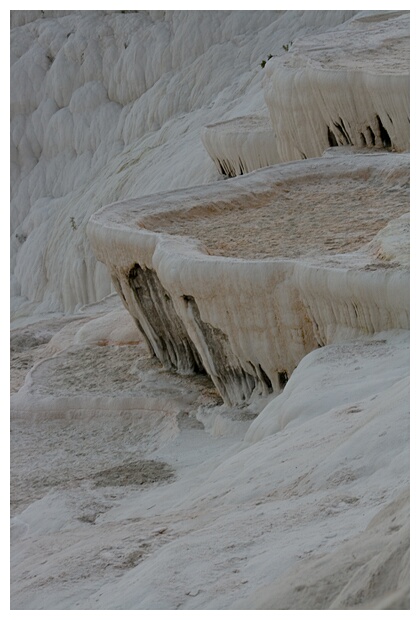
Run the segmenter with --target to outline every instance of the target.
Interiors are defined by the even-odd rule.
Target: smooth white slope
[[[24,441],[29,432],[13,424],[15,449],[26,446],[34,482],[52,488],[13,519],[12,606],[18,609],[185,609],[272,608],[307,609],[383,605],[403,587],[403,604],[407,604],[407,499],[392,509],[391,503],[407,491],[409,479],[408,331],[386,333],[344,344],[327,346],[308,355],[296,369],[284,393],[275,399],[252,424],[243,443],[238,442],[244,427],[237,424],[237,436],[214,439],[203,431],[180,426],[171,414],[157,415],[153,428],[146,416],[122,423],[98,418],[65,425],[61,421],[39,424],[30,431],[50,457],[46,462]],[[89,476],[109,465],[138,458],[154,458],[175,467],[176,477],[172,483],[151,488],[120,487],[94,488]],[[79,455],[67,458],[67,471],[60,460],[69,451]],[[20,466],[26,462],[23,451],[19,459]]]
[[[205,484],[179,503],[176,508],[195,517],[192,531],[166,546],[151,559],[128,573],[113,587],[106,586],[93,596],[88,604],[105,608],[180,608],[194,609],[237,608],[247,592],[251,601],[253,591],[277,578],[301,560],[337,551],[342,543],[360,534],[379,510],[397,497],[408,485],[408,457],[407,334],[400,337],[385,336],[364,349],[364,343],[328,348],[311,355],[302,368],[296,371],[295,388],[298,392],[302,378],[311,385],[302,408],[314,416],[308,420],[296,418],[280,435],[271,435],[227,459],[211,473]],[[370,376],[359,392],[353,381],[343,380],[351,367],[363,377]],[[329,576],[333,581],[340,559],[332,556]],[[312,407],[313,396],[318,394],[322,402],[315,411]],[[307,599],[308,608],[315,608],[316,592]],[[282,412],[282,396],[271,404]],[[389,375],[389,353],[396,364]],[[324,378],[320,384],[318,366],[324,368]],[[357,586],[363,590],[363,575]],[[291,584],[290,600],[295,585],[296,581]],[[328,594],[337,593],[333,586]],[[362,357],[356,356],[363,349]]]

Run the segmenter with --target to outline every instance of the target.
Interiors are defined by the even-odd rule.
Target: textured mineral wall
[[[268,53],[285,54],[281,45],[292,37],[323,32],[352,18],[358,11],[169,11],[12,11],[11,18],[11,232],[12,314],[17,317],[37,312],[73,311],[77,307],[100,300],[113,290],[109,276],[103,265],[95,260],[86,235],[86,225],[91,215],[104,205],[156,192],[203,184],[217,180],[218,173],[201,142],[200,135],[204,126],[239,117],[268,114],[263,98],[261,61]],[[260,154],[257,159],[266,164],[267,158]]]

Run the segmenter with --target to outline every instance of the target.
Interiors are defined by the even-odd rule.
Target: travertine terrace
[[[329,146],[348,144],[363,147],[385,146],[399,150],[409,149],[409,14],[405,10],[379,15],[362,17],[348,24],[349,28],[338,29],[327,38],[315,37],[291,47],[290,51],[281,59],[273,58],[267,65],[266,99],[277,138],[280,161],[318,156]]]
[[[408,208],[408,156],[386,153],[349,154],[345,152],[321,160],[270,168],[221,184],[163,195],[106,208],[91,219],[89,233],[96,255],[108,266],[116,287],[154,353],[166,367],[185,372],[206,371],[227,403],[232,404],[280,391],[301,359],[314,348],[344,339],[391,329],[407,329],[409,324],[409,278],[406,261],[399,248],[380,250],[373,240],[376,233]],[[265,214],[268,220],[268,231],[262,224]],[[301,250],[298,241],[304,237],[305,243]],[[224,229],[221,235],[217,223]]]

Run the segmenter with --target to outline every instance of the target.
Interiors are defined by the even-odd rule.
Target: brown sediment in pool
[[[221,209],[202,208],[194,213],[190,210],[173,212],[170,219],[166,216],[148,219],[147,227],[156,232],[195,238],[205,244],[209,254],[248,259],[260,259],[277,257],[294,258],[326,254],[330,255],[353,252],[365,245],[390,221],[409,211],[409,187],[398,184],[381,183],[378,178],[365,180],[346,178],[326,178],[282,186],[277,195],[270,193],[265,200],[232,205]]]

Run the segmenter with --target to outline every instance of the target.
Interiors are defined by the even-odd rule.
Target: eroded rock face
[[[133,292],[136,323],[143,334],[151,349],[166,368],[175,369],[181,372],[202,372],[203,368],[197,351],[175,309],[170,295],[164,289],[154,269],[143,268],[136,264],[130,270],[128,276],[128,283]]]
[[[335,342],[391,329],[409,329],[409,275],[401,236],[381,234],[372,240],[369,225],[375,231],[376,221],[374,213],[363,224],[364,232],[348,254],[340,253],[341,247],[326,245],[309,217],[302,235],[302,245],[311,248],[310,254],[291,258],[286,253],[260,260],[246,258],[246,244],[241,259],[229,257],[229,244],[225,246],[224,256],[210,255],[203,243],[184,236],[172,235],[171,226],[177,234],[179,220],[190,224],[191,234],[200,230],[200,218],[219,217],[220,213],[235,213],[238,220],[257,205],[261,212],[275,201],[285,200],[284,187],[290,203],[296,195],[296,214],[302,222],[306,219],[305,202],[301,192],[306,186],[308,206],[314,200],[313,171],[316,166],[319,189],[325,200],[336,201],[336,196],[323,190],[340,177],[344,197],[348,186],[358,183],[368,194],[378,185],[389,190],[390,200],[395,202],[395,216],[408,210],[408,155],[387,153],[357,154],[351,152],[310,162],[274,167],[215,185],[159,195],[106,208],[92,218],[89,225],[89,235],[97,257],[106,264],[127,308],[146,337],[153,352],[164,365],[182,372],[206,371],[227,404],[240,403],[261,395],[279,392],[301,359],[315,348]],[[348,209],[352,209],[353,194],[348,192]],[[409,229],[400,226],[397,230],[406,235]],[[331,223],[331,238],[338,234]]]

